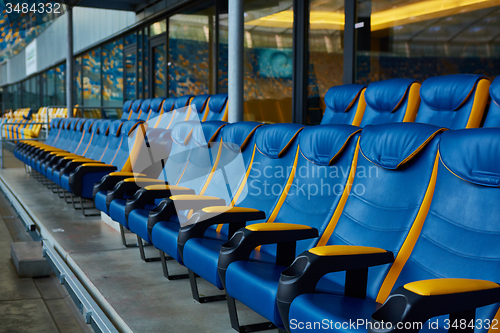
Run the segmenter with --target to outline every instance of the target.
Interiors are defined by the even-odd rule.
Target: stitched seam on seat
[[[425,239],[437,247],[438,247],[450,253],[460,257],[471,259],[479,259],[487,261],[499,261],[500,257],[492,257],[492,258],[477,256],[467,254],[455,251],[450,248],[440,244],[440,243],[434,240],[427,235],[422,234],[421,237]]]
[[[378,205],[368,201],[367,200],[362,198],[356,194],[351,192],[350,196],[352,196],[365,203],[373,207],[374,207],[385,210],[393,211],[404,210],[408,210],[418,208],[421,206],[419,205],[417,205],[405,207],[386,207]]]
[[[432,270],[431,270],[422,264],[414,258],[410,257],[408,260],[413,262],[416,265],[421,268],[421,269],[434,276],[437,278],[445,278],[445,276],[438,274]]]
[[[460,228],[478,233],[485,234],[495,234],[500,235],[500,231],[497,232],[493,231],[486,231],[484,230],[471,228],[460,224],[450,219],[431,211],[430,213],[440,219],[448,223]]]
[[[387,228],[379,228],[368,225],[356,219],[347,213],[345,212],[342,214],[354,222],[368,229],[373,230],[385,231],[396,232],[409,230],[409,228],[397,228],[393,229]]]

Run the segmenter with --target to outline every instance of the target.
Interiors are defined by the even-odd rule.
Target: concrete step
[[[38,277],[49,276],[52,271],[49,264],[42,254],[43,252],[41,242],[33,241],[27,242],[15,242],[11,243],[11,258],[17,271],[19,278]]]

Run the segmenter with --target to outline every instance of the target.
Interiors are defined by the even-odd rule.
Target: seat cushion
[[[372,315],[381,305],[372,300],[368,300],[327,294],[304,294],[295,298],[291,304],[289,316],[290,332],[312,332],[341,331],[345,333],[358,333],[367,332]],[[420,333],[443,333],[447,331],[444,328],[446,316],[432,318],[432,319],[423,324]]]
[[[156,223],[152,230],[152,241],[155,247],[160,250],[166,253],[177,261],[177,262],[182,263],[182,259],[179,254],[177,247],[177,243],[178,233],[180,226],[178,222],[166,221],[161,221],[163,222]]]
[[[106,202],[107,191],[98,191],[100,192],[96,193],[95,200],[94,198],[96,208],[105,213],[105,214],[109,214]]]
[[[155,207],[151,205],[146,205],[145,209],[136,209],[130,212],[128,219],[128,226],[129,230],[139,236],[147,242],[153,244],[150,236],[149,235],[147,226],[150,210]],[[111,205],[110,210],[111,212]]]
[[[126,200],[124,199],[115,199],[110,203],[109,208],[109,216],[115,221],[121,224],[126,228],[129,229],[129,227],[127,221],[125,217],[125,210]]]

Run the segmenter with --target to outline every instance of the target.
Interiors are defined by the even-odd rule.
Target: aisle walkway
[[[25,231],[21,222],[5,197],[0,192],[0,332],[17,333],[45,332],[54,333],[69,333],[92,332],[84,323],[82,318],[67,292],[58,282],[54,276],[43,278],[18,278],[16,270],[10,258],[10,246],[12,242],[33,241]]]

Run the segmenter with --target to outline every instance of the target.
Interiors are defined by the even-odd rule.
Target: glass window
[[[165,74],[166,63],[165,44],[161,44],[152,48],[153,64],[153,68],[155,77],[153,83],[154,93],[153,97],[166,97],[166,91],[165,87],[166,83],[166,72]]]
[[[49,69],[47,72],[46,83],[47,87],[46,94],[46,98],[47,100],[46,105],[56,105],[55,88],[55,69]]]
[[[121,106],[123,103],[123,48],[122,39],[115,41],[108,44],[102,48],[102,62],[103,98],[103,106]]]
[[[308,89],[308,112],[307,116],[308,124],[316,124],[320,122],[323,113],[325,109],[324,102],[324,96],[330,87],[343,84],[343,32],[345,16],[344,13],[344,0],[310,0],[310,7],[309,48],[309,66]]]
[[[83,89],[82,84],[82,58],[78,56],[75,60],[74,82],[75,95],[74,98],[75,98],[74,103],[76,105],[81,105],[82,103],[82,93]]]
[[[166,32],[166,20],[161,20],[163,21],[156,22],[150,25],[149,30],[149,35],[150,37],[158,35]]]
[[[137,56],[135,50],[125,54],[125,100],[130,100],[136,98],[136,80],[137,82],[136,76]]]
[[[124,45],[126,46],[136,44],[137,36],[138,35],[134,32],[135,33],[130,34],[126,36],[125,35],[124,41]]]
[[[86,54],[82,57],[83,73],[83,102],[85,106],[100,106],[101,102],[101,72],[100,49],[95,49]]]
[[[66,88],[65,83],[65,70],[66,64],[62,64],[55,68],[56,84],[56,104],[59,105],[66,105],[66,96],[65,92]]]
[[[364,83],[398,77],[404,77],[422,80],[432,76],[460,73],[474,73],[492,76],[500,74],[500,7],[495,0],[476,2],[459,2],[451,0],[440,0],[440,6],[432,5],[432,1],[387,0],[358,1],[358,22],[363,22],[364,26],[356,30],[358,35],[357,70],[357,82]]]
[[[215,17],[215,8],[212,1],[208,2],[211,7],[204,9],[198,8],[187,13],[178,14],[173,16],[169,19],[169,90],[170,96],[180,96],[188,94],[206,94],[210,92],[210,76],[216,74],[211,72],[213,66],[209,65],[214,61],[211,60],[214,40],[213,33],[213,28]]]
[[[142,70],[146,67],[143,66],[143,51],[144,49],[143,34],[142,30],[138,32],[138,42],[139,44],[137,58],[138,58],[137,62],[138,68],[138,81],[137,79],[138,85],[137,87],[138,91],[138,98],[142,98],[143,96],[143,73],[147,73],[147,70]]]
[[[291,122],[292,73],[293,69],[292,49],[293,17],[293,1],[270,0],[265,2],[252,0],[245,0],[244,5],[244,14],[245,18],[244,35],[244,119],[268,122]],[[227,50],[227,14],[225,18],[221,17],[220,29],[225,31],[220,34],[220,43],[219,50]],[[227,61],[219,63],[219,85],[227,84]],[[224,51],[220,52],[219,57],[224,57]]]

